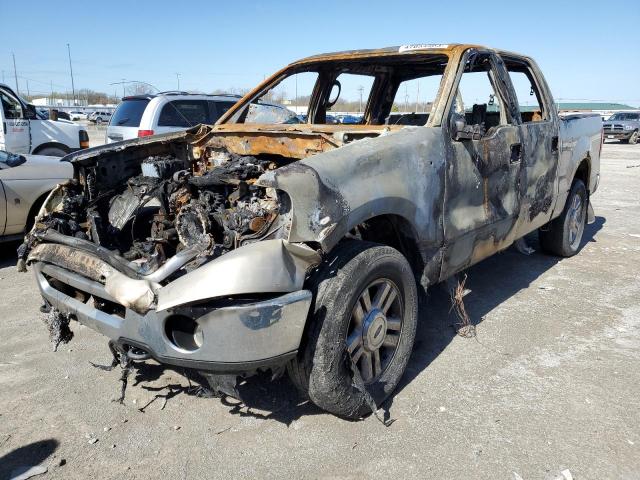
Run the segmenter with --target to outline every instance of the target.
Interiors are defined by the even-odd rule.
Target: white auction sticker
[[[450,46],[447,44],[411,44],[409,45],[403,45],[399,47],[399,53],[415,50],[432,49],[444,49]]]

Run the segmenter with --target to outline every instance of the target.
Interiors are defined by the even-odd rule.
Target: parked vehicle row
[[[411,354],[418,320],[418,292],[458,273],[537,230],[543,251],[568,258],[579,251],[586,222],[594,217],[589,200],[598,188],[602,125],[598,114],[559,115],[546,81],[535,62],[527,56],[478,46],[437,44],[342,52],[298,60],[270,77],[224,112],[214,125],[148,136],[139,131],[159,128],[164,110],[177,121],[212,122],[220,103],[236,99],[179,98],[200,103],[168,106],[177,98],[170,95],[128,98],[114,115],[118,120],[108,134],[139,137],[69,155],[76,179],[53,190],[19,253],[20,265],[31,264],[52,323],[60,328],[75,320],[106,336],[115,359],[123,365],[148,359],[202,372],[216,391],[237,396],[236,380],[269,369],[277,376],[286,368],[297,387],[318,406],[343,417],[358,418],[386,399],[398,385]],[[419,127],[411,114],[392,118],[393,103],[404,82],[424,77],[434,85],[432,107]],[[288,110],[261,101],[301,71],[315,78],[304,124]],[[355,84],[376,86],[363,94],[364,114],[359,124],[330,124],[328,111],[338,100],[348,75],[364,78]],[[538,104],[535,109],[519,109],[523,98]]]

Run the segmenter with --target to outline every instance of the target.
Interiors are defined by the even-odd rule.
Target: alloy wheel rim
[[[377,381],[387,369],[393,359],[399,343],[403,322],[403,307],[402,298],[399,290],[394,282],[388,279],[377,279],[368,285],[359,296],[353,308],[346,340],[348,353],[366,385]]]
[[[568,217],[569,242],[572,248],[575,248],[581,239],[581,230],[583,227],[583,221],[584,217],[583,212],[583,204],[581,196],[577,194],[573,197],[568,213]]]

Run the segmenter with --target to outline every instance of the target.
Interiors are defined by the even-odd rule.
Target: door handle
[[[552,152],[556,152],[558,151],[559,143],[559,138],[558,136],[554,136],[552,137],[552,141],[551,148]]]
[[[512,144],[510,147],[510,163],[515,163],[520,161],[521,159],[522,151],[522,147],[521,143],[515,143],[517,144]]]

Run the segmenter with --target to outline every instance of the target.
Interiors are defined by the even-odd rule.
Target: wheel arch
[[[35,218],[43,204],[48,197],[52,190],[48,190],[40,195],[33,203],[30,208],[28,214],[25,224],[24,234],[29,232],[33,226]]]
[[[66,152],[66,154],[67,154],[71,153],[71,149],[67,146],[61,143],[57,142],[48,142],[40,145],[34,149],[33,154],[38,154],[43,150],[47,148],[58,148]]]
[[[573,176],[572,183],[576,179],[582,180],[588,190],[589,190],[591,174],[591,158],[588,152],[585,157],[580,161],[575,172]]]
[[[418,232],[412,222],[402,215],[389,213],[385,213],[372,216],[361,222],[353,228],[345,238],[351,238],[354,236],[363,240],[388,246],[394,248],[406,257],[410,264],[414,273],[419,277],[422,273],[424,269],[424,262],[420,252]]]

